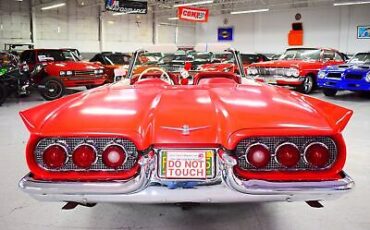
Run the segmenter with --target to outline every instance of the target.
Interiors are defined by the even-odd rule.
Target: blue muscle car
[[[317,82],[319,87],[323,88],[323,93],[327,96],[334,96],[339,90],[362,91],[370,91],[370,52],[358,53],[354,56],[345,64],[340,65],[336,66],[330,66],[320,71],[318,75]]]

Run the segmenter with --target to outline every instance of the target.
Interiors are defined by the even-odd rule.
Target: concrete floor
[[[24,156],[24,149],[28,138],[28,134],[18,115],[18,111],[28,108],[43,102],[37,94],[31,97],[23,99],[9,99],[0,109],[0,151],[2,159],[0,163],[0,174],[2,178],[0,193],[0,229],[134,229],[190,229],[251,229],[351,229],[355,230],[370,229],[370,176],[370,99],[361,97],[349,92],[344,92],[329,101],[354,110],[354,115],[344,133],[348,149],[348,158],[345,170],[353,177],[357,184],[355,190],[348,195],[338,200],[324,202],[324,208],[320,209],[311,208],[303,202],[295,203],[250,203],[244,204],[204,205],[185,211],[178,207],[171,205],[142,205],[120,204],[99,204],[92,208],[78,207],[74,210],[66,211],[61,210],[63,203],[42,203],[32,199],[18,190],[17,185],[19,179],[28,172]],[[327,100],[319,91],[312,95]]]

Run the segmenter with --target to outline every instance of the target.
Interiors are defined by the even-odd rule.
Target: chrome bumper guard
[[[97,182],[72,182],[42,181],[33,179],[31,175],[27,175],[19,181],[19,187],[25,192],[29,194],[36,199],[44,201],[70,201],[82,203],[114,202],[137,203],[179,203],[183,202],[214,203],[249,202],[270,201],[302,201],[325,200],[335,198],[351,190],[354,185],[354,181],[345,173],[343,178],[335,181],[303,182],[273,182],[258,180],[241,180],[233,173],[233,168],[237,163],[235,159],[225,153],[218,157],[220,177],[220,181],[200,184],[193,188],[184,188],[170,189],[165,186],[161,185],[156,176],[156,156],[154,155],[143,157],[138,161],[141,166],[139,174],[135,178],[125,181]]]

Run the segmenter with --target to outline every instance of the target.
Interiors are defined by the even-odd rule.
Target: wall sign
[[[147,1],[143,1],[125,0],[106,0],[105,3],[105,9],[109,11],[110,11],[133,14],[147,14],[147,8],[148,10]]]
[[[370,39],[370,25],[365,25],[367,26],[357,26],[357,38],[360,39]]]
[[[209,11],[208,9],[202,8],[184,7],[179,7],[178,10],[178,16],[180,20],[196,22],[206,22],[208,21]]]
[[[219,27],[218,30],[218,41],[232,41],[233,39],[233,27]]]

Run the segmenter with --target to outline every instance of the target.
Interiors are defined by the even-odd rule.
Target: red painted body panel
[[[133,141],[140,151],[155,146],[197,147],[200,146],[221,146],[232,151],[241,139],[253,136],[307,136],[311,135],[330,136],[335,139],[339,147],[339,159],[333,168],[320,172],[303,172],[257,173],[236,171],[241,175],[251,178],[262,178],[272,180],[323,180],[337,177],[344,164],[346,154],[344,144],[340,133],[348,121],[352,113],[350,110],[291,91],[250,81],[244,84],[229,83],[192,85],[138,84],[127,86],[120,82],[115,84],[76,94],[32,108],[20,113],[32,135],[27,151],[28,164],[32,172],[43,178],[53,178],[47,173],[41,172],[34,163],[32,152],[37,136],[45,137],[54,136],[104,136],[108,135],[124,137]],[[193,131],[188,135],[182,135],[181,132],[163,128],[164,126],[175,127],[181,127],[186,124],[190,127],[208,126],[207,128]],[[82,178],[71,174],[69,178]]]

